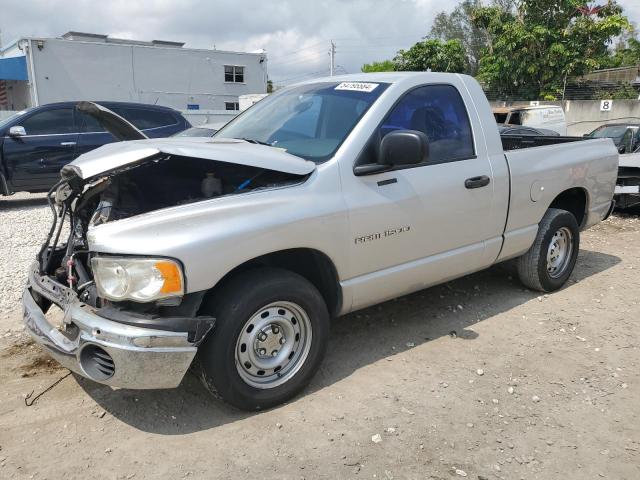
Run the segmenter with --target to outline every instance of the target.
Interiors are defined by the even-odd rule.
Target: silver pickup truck
[[[532,289],[548,292],[561,288],[571,274],[578,256],[580,232],[605,219],[611,210],[618,163],[617,151],[610,139],[500,136],[487,99],[475,79],[462,75],[434,73],[387,73],[324,78],[279,90],[234,119],[210,139],[176,138],[130,141],[107,145],[82,156],[62,169],[62,179],[49,195],[55,221],[31,271],[23,297],[25,324],[36,341],[64,366],[84,377],[112,386],[139,389],[177,387],[190,367],[196,368],[208,388],[233,405],[251,410],[268,408],[290,399],[310,381],[326,353],[330,319],[515,258],[522,283]],[[58,323],[49,312],[52,303],[64,312]]]

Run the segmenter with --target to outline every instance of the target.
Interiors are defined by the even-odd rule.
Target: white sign
[[[607,112],[612,110],[613,102],[613,100],[601,100],[600,107],[600,111]]]
[[[534,106],[535,107],[539,106],[539,101],[530,101],[530,106]]]
[[[334,90],[342,90],[359,91],[369,93],[373,91],[380,84],[365,82],[344,82],[336,86]]]

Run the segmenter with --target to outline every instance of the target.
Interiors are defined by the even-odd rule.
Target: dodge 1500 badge
[[[31,334],[58,362],[78,374],[106,385],[137,389],[178,387],[189,367],[197,368],[206,386],[232,405],[251,410],[268,408],[288,400],[303,389],[317,371],[328,345],[330,319],[515,258],[521,282],[532,289],[548,292],[561,288],[572,272],[579,249],[580,231],[599,223],[610,213],[618,164],[617,150],[610,139],[581,139],[569,137],[500,137],[489,104],[476,80],[464,75],[404,72],[332,77],[298,84],[272,94],[224,126],[213,138],[142,139],[106,145],[80,157],[62,169],[62,177],[49,196],[55,220],[33,267],[23,296],[25,325]],[[58,325],[47,312],[53,303],[66,312]]]

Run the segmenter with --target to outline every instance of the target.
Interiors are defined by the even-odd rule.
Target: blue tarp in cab
[[[26,61],[26,56],[16,56],[18,57],[0,58],[0,80],[28,80]]]

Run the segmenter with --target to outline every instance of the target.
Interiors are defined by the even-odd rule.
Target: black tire
[[[544,292],[551,292],[557,290],[563,286],[570,276],[575,266],[579,250],[580,234],[578,225],[574,216],[569,212],[561,209],[549,208],[541,220],[536,238],[530,249],[516,261],[519,278],[527,288]],[[559,270],[551,273],[548,268],[547,255],[550,245],[559,231],[570,232],[572,247],[567,259]]]
[[[270,408],[291,399],[307,385],[317,371],[326,352],[329,334],[329,316],[325,302],[317,289],[303,277],[290,271],[272,268],[261,268],[240,273],[228,281],[204,306],[203,310],[217,318],[214,330],[200,347],[198,355],[203,382],[208,389],[228,403],[240,409],[252,411]],[[303,309],[311,326],[312,335],[308,352],[298,369],[285,383],[271,388],[256,388],[245,381],[240,374],[236,365],[238,337],[244,334],[245,324],[261,309],[275,302],[290,302]]]

